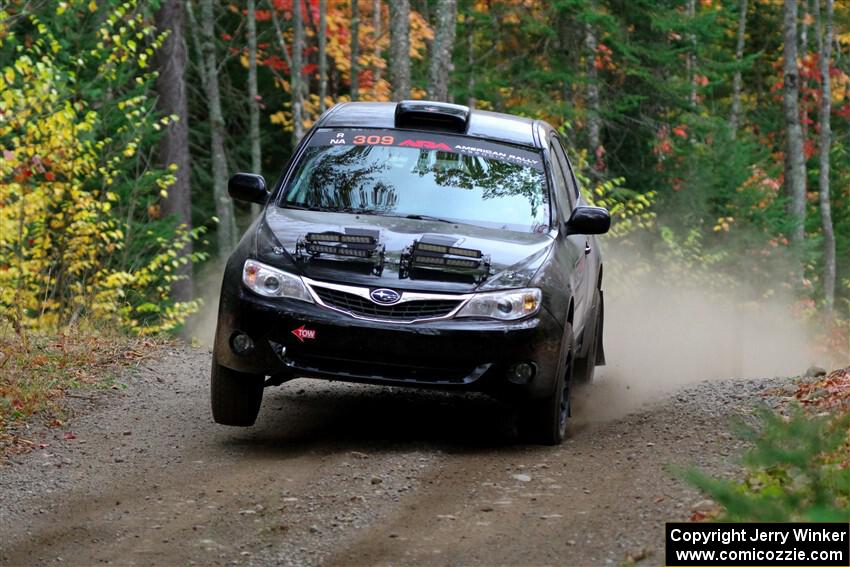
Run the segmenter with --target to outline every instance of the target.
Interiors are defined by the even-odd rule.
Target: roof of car
[[[535,120],[507,114],[470,109],[467,129],[465,135],[529,146],[538,146],[534,134]],[[342,128],[346,127],[361,128],[395,128],[395,115],[397,102],[348,102],[336,105],[321,118],[317,126],[321,127]]]

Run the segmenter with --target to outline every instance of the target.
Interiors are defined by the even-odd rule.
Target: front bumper
[[[299,376],[356,382],[449,389],[487,391],[496,395],[543,397],[552,391],[563,332],[562,326],[544,309],[533,317],[521,321],[507,322],[464,319],[450,319],[409,324],[365,321],[313,304],[294,300],[262,298],[240,287],[231,297],[222,297],[214,348],[214,362],[238,371],[266,375]],[[536,373],[526,385],[508,382],[506,375],[511,366],[521,362],[533,363]],[[238,332],[249,334],[256,347],[249,355],[237,355],[231,347],[231,338]]]

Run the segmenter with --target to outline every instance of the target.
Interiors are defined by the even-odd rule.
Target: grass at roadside
[[[686,478],[716,501],[721,507],[706,514],[698,513],[693,520],[714,519],[729,521],[830,521],[843,522],[850,521],[850,368],[837,370],[814,382],[803,381],[798,384],[793,401],[781,412],[762,410],[758,427],[741,427],[741,435],[751,446],[743,458],[744,474],[741,480],[717,479],[693,470],[685,474]]]
[[[29,333],[25,339],[8,328],[0,326],[0,456],[26,451],[32,446],[27,440],[13,433],[15,426],[36,420],[48,426],[61,427],[65,419],[64,404],[68,396],[81,396],[85,390],[115,387],[115,379],[122,368],[137,362],[151,353],[159,343],[158,339],[134,337],[118,332],[100,331],[78,327],[56,334]]]

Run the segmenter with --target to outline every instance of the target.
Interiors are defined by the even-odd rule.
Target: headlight
[[[458,313],[455,317],[476,317],[506,320],[516,320],[533,314],[539,311],[542,295],[540,289],[534,288],[523,289],[498,292],[481,293],[474,295]]]
[[[243,270],[242,281],[249,289],[258,294],[267,297],[278,297],[295,299],[311,303],[314,302],[304,283],[300,277],[250,259],[245,262]]]

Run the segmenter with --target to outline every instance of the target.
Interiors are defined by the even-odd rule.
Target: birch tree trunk
[[[399,101],[410,97],[410,41],[409,37],[410,23],[410,9],[409,0],[391,0],[390,5],[390,32],[391,36],[390,55],[390,67],[392,83],[392,100]]]
[[[326,49],[327,41],[327,24],[326,20],[327,8],[327,0],[319,0],[318,10],[319,9],[318,51],[319,65],[319,88],[320,110],[323,113],[326,109],[327,83],[328,70]]]
[[[688,36],[691,46],[687,58],[687,71],[690,83],[689,103],[692,109],[697,107],[697,89],[696,66],[696,51],[697,41],[695,33],[689,33]],[[696,0],[687,0],[686,11],[689,20],[692,25],[696,15]]]
[[[351,67],[350,71],[351,95],[351,100],[356,101],[359,97],[359,74],[360,70],[358,61],[359,57],[359,17],[358,0],[351,0],[351,50]]]
[[[467,37],[467,91],[467,106],[472,109],[476,106],[476,99],[474,95],[476,83],[475,74],[475,63],[474,40],[475,22],[473,18],[467,16],[465,22]]]
[[[216,212],[219,222],[217,233],[218,253],[226,256],[236,244],[236,229],[233,205],[226,189],[228,170],[224,139],[225,126],[222,112],[215,44],[215,19],[212,0],[201,0],[201,23],[202,47],[204,55],[203,69],[206,76],[206,91],[210,124],[213,190]]]
[[[262,174],[262,160],[260,132],[260,112],[257,81],[257,47],[256,24],[256,9],[255,0],[247,0],[247,35],[249,62],[248,84],[249,96],[249,131],[252,173]],[[262,208],[257,204],[251,204],[252,215],[257,216]]]
[[[595,62],[598,45],[596,34],[592,24],[588,22],[585,27],[586,69],[587,76],[588,136],[589,150],[596,161],[597,167],[602,164],[601,140],[600,142],[601,129],[599,107],[598,73]],[[591,2],[591,9],[595,8],[595,2]]]
[[[799,96],[799,76],[797,62],[797,0],[784,0],[784,44],[783,48],[784,58],[784,80],[783,107],[786,132],[785,182],[789,200],[789,213],[794,225],[792,236],[792,241],[799,245],[804,239],[805,205],[806,186],[804,149],[798,102]]]
[[[373,0],[372,24],[373,28],[373,43],[376,54],[380,57],[379,41],[382,34],[382,4],[381,0]],[[373,67],[373,75],[374,79],[373,84],[373,94],[374,92],[376,95],[379,84],[382,79],[382,70],[377,61]]]
[[[291,87],[293,102],[293,147],[297,145],[304,135],[303,118],[303,103],[304,97],[302,76],[304,44],[304,26],[301,0],[296,0],[293,4],[293,18],[294,34],[292,52],[291,81]]]
[[[164,168],[174,163],[177,167],[176,181],[168,190],[168,196],[160,203],[163,216],[174,216],[186,230],[192,230],[191,205],[191,161],[189,145],[188,106],[185,76],[188,58],[184,35],[185,17],[182,0],[165,0],[155,15],[157,31],[169,33],[162,46],[157,52],[157,63],[159,74],[157,78],[158,108],[163,116],[177,115],[178,119],[166,128],[159,145],[159,162]],[[172,299],[179,301],[188,301],[193,297],[192,264],[188,262],[179,266],[177,273],[182,279],[172,284]],[[190,257],[192,253],[192,241],[177,253],[182,257]]]
[[[731,139],[736,139],[740,120],[741,108],[742,86],[742,71],[740,67],[743,59],[745,44],[747,18],[748,0],[740,0],[736,50],[736,62],[738,66],[735,72],[733,80],[733,89],[732,112],[730,118]]]
[[[452,62],[452,57],[456,32],[457,12],[457,0],[438,0],[437,8],[437,19],[435,36],[431,49],[431,58],[429,72],[429,78],[428,99],[442,101],[448,101],[449,95],[449,77],[453,67]]]
[[[826,312],[832,314],[834,303],[836,272],[836,244],[831,212],[830,191],[831,109],[831,96],[830,67],[832,56],[833,28],[833,0],[825,0],[826,13],[823,27],[821,24],[819,0],[816,0],[818,48],[822,90],[819,113],[820,130],[819,151],[819,205],[824,236],[824,272],[823,276]]]

